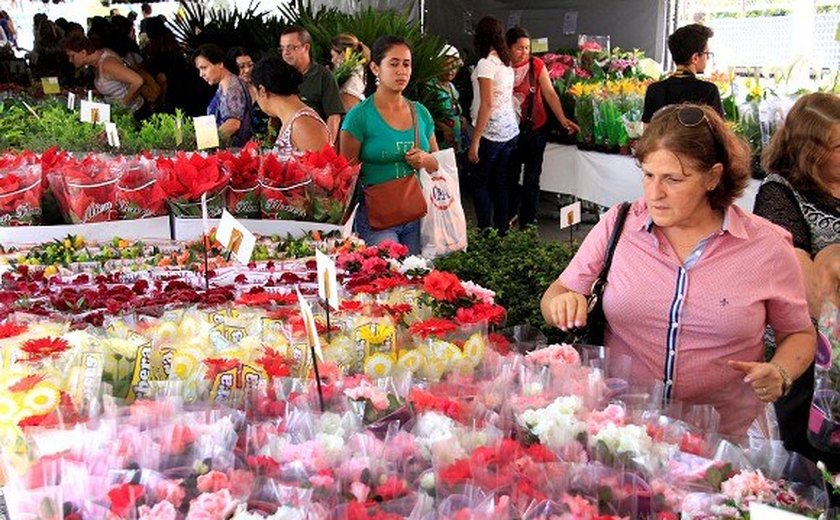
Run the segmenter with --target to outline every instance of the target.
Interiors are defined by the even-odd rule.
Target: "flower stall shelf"
[[[250,231],[256,234],[288,236],[296,238],[314,231],[328,233],[336,231],[343,232],[348,226],[335,225],[323,223],[293,220],[279,220],[241,219],[237,220]],[[182,240],[195,240],[204,233],[204,226],[201,219],[177,217],[172,218],[173,239]],[[219,227],[219,218],[212,218],[208,220],[210,227]]]
[[[118,236],[128,239],[155,239],[166,240],[171,239],[169,216],[163,216],[134,221],[130,220],[118,220],[111,222],[104,222],[84,224],[74,224],[47,226],[0,227],[0,243],[3,247],[20,246],[58,239],[62,239],[68,235],[82,236],[86,239],[108,241],[114,236]]]

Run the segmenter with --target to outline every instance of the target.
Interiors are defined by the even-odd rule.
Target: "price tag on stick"
[[[320,251],[316,249],[316,262],[319,290],[319,297],[326,302],[328,306],[334,310],[339,310],[339,301],[337,287],[336,263],[328,256]]]

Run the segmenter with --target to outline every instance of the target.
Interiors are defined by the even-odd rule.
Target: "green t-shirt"
[[[341,131],[347,131],[361,143],[360,155],[362,183],[366,185],[374,185],[411,174],[412,169],[406,162],[404,156],[414,145],[414,132],[413,127],[406,130],[396,130],[383,119],[373,101],[375,96],[370,96],[352,108],[345,117],[341,127]],[[415,102],[420,139],[420,148],[425,151],[430,151],[430,139],[434,134],[434,123],[430,113],[422,104]]]
[[[304,77],[299,89],[301,99],[306,104],[317,111],[325,122],[330,115],[341,114],[345,112],[340,96],[338,86],[331,72],[322,65],[312,62]]]

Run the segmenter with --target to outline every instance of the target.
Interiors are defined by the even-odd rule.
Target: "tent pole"
[[[425,0],[418,0],[419,14],[420,25],[421,31],[425,33]]]

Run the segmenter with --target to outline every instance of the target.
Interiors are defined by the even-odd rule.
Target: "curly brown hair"
[[[765,171],[779,174],[784,177],[795,187],[800,190],[810,190],[817,189],[826,193],[830,192],[822,177],[822,170],[824,162],[832,150],[831,135],[833,130],[840,122],[840,97],[827,93],[812,93],[799,98],[789,112],[783,124],[774,135],[762,155],[762,167]]]
[[[661,150],[668,150],[676,155],[682,165],[684,160],[705,174],[719,163],[724,167],[717,187],[708,193],[709,203],[714,210],[725,210],[743,193],[749,182],[751,176],[750,161],[751,152],[748,144],[731,130],[716,111],[709,106],[684,103],[679,105],[669,105],[656,112],[637,145],[635,154],[638,162],[643,163],[649,154]]]

